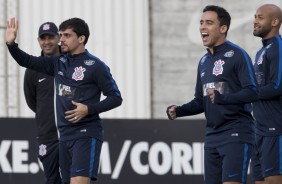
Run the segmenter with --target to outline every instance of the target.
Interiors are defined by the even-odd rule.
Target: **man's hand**
[[[17,18],[11,18],[11,19],[7,21],[6,33],[5,38],[7,44],[10,45],[13,43],[14,43],[15,40],[17,35],[18,27],[18,20],[15,19]]]
[[[167,112],[166,110],[167,115],[170,120],[174,120],[176,117],[176,107],[178,106],[172,105],[168,107],[167,108]]]
[[[72,101],[72,104],[76,106],[76,109],[68,111],[65,112],[65,118],[69,121],[73,123],[76,123],[86,116],[88,113],[88,107],[85,105],[81,103],[79,103]]]
[[[208,89],[208,94],[212,103],[214,103],[215,97],[215,91],[212,87],[211,89]]]

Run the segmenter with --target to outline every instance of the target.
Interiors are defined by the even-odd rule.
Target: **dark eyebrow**
[[[200,23],[206,22],[209,23],[214,23],[214,21],[212,20],[200,20]]]
[[[61,35],[68,36],[72,34],[69,33],[60,33],[60,36],[63,36]]]
[[[255,14],[254,17],[260,17],[260,18],[265,16],[261,14]]]

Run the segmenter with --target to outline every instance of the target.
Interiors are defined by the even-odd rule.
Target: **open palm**
[[[18,22],[15,18],[11,18],[11,19],[7,21],[6,35],[5,38],[7,44],[10,44],[14,42],[16,38],[17,34],[18,26]]]

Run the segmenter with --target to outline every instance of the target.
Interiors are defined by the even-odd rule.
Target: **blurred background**
[[[40,55],[40,50],[37,40],[39,26],[44,22],[51,21],[58,25],[64,20],[74,17],[83,18],[90,25],[90,38],[86,46],[89,51],[107,63],[121,91],[124,101],[122,106],[112,111],[104,113],[101,117],[112,118],[126,118],[151,119],[166,118],[165,110],[168,105],[175,104],[180,105],[193,98],[196,75],[196,70],[199,59],[206,51],[202,44],[198,28],[202,9],[209,4],[214,4],[222,6],[230,12],[232,18],[231,27],[228,35],[228,39],[242,47],[254,58],[257,49],[261,47],[260,39],[252,35],[254,14],[257,8],[264,3],[273,3],[281,7],[282,0],[235,0],[116,0],[7,0],[0,0],[0,54],[0,117],[33,117],[34,115],[26,105],[23,94],[23,78],[25,69],[18,66],[8,54],[4,41],[6,21],[13,16],[19,19],[19,32],[17,41],[23,50],[34,55]],[[189,118],[203,118],[203,114]]]

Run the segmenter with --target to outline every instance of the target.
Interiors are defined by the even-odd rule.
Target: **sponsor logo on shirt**
[[[73,70],[75,70],[73,74],[72,75],[72,79],[77,80],[75,81],[82,80],[83,80],[84,76],[84,72],[87,70],[81,66],[79,67],[75,67],[75,69]]]
[[[84,61],[85,65],[90,66],[95,64],[95,61],[93,60],[86,60]]]
[[[228,94],[230,90],[229,89],[228,84],[225,82],[213,82],[211,83],[207,83],[203,84],[203,96],[207,96],[210,89],[212,89],[216,90],[221,94]]]
[[[222,60],[220,59],[214,62],[213,75],[216,75],[217,76],[223,73],[223,65],[226,63]]]
[[[234,51],[232,50],[229,51],[224,54],[225,57],[232,57],[234,55]]]
[[[57,91],[57,93],[60,97],[61,96],[72,99],[74,97],[76,89],[66,85],[60,84],[59,83],[57,89],[56,87]]]

